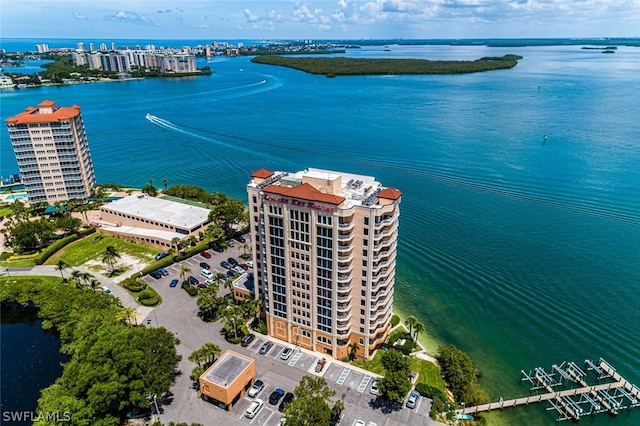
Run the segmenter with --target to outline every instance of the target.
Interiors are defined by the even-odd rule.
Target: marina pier
[[[495,402],[464,408],[456,412],[460,414],[475,414],[488,411],[542,402],[549,402],[548,410],[555,410],[558,414],[557,421],[570,420],[578,421],[582,416],[593,415],[606,412],[614,416],[621,410],[630,409],[640,406],[640,389],[616,372],[615,368],[601,357],[596,363],[586,359],[583,368],[572,362],[553,365],[549,373],[540,367],[528,372],[521,370],[521,381],[528,381],[530,385],[530,391],[535,394],[529,396],[506,400],[502,398]]]

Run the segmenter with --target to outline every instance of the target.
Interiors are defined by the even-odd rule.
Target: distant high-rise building
[[[400,201],[402,193],[395,189],[383,187],[374,177],[324,170],[312,169],[291,173],[261,169],[251,175],[252,179],[247,186],[255,280],[258,296],[264,299],[267,328],[270,335],[297,346],[328,354],[339,359],[349,354],[351,344],[357,344],[359,356],[369,358],[377,347],[385,341],[391,328]]]
[[[36,44],[37,53],[47,53],[50,51],[48,45],[46,44]]]
[[[111,49],[112,51],[116,51],[117,50],[117,46],[116,46],[115,42],[112,42],[111,45]]]
[[[57,107],[53,101],[45,100],[39,104],[38,108],[30,107],[23,112],[5,120],[18,165],[30,203],[39,202],[51,203],[76,198],[87,199],[95,183],[95,176],[83,120],[78,106],[66,107]]]
[[[107,47],[106,43],[101,43],[100,46],[100,50],[103,51],[107,51]]]
[[[91,43],[89,44],[90,52],[94,52],[95,50],[95,48],[94,43]]]
[[[78,42],[77,45],[77,50],[81,52],[84,52],[85,50],[85,44],[82,42]]]

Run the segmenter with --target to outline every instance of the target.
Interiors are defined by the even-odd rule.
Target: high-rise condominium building
[[[53,101],[45,100],[36,108],[30,107],[23,112],[6,120],[12,144],[30,203],[43,201],[50,203],[75,198],[86,199],[95,183],[94,171],[82,117],[78,106],[66,107],[57,107]]]
[[[399,213],[401,191],[384,187],[372,177],[317,169],[310,169],[294,173],[276,172],[260,169],[251,175],[252,181],[247,185],[257,297],[264,297],[268,334],[295,345],[341,358],[348,354],[353,343],[357,343],[359,356],[369,358],[376,346],[384,342],[390,330],[394,286]]]

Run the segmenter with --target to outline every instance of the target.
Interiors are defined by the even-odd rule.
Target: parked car
[[[213,250],[219,253],[225,252],[224,251],[223,247],[219,246],[215,246],[211,249]]]
[[[213,273],[207,269],[202,269],[200,275],[207,279],[213,279]]]
[[[231,272],[229,271],[224,274],[223,279],[226,280],[230,279],[234,277],[234,274]]]
[[[417,391],[413,390],[410,394],[408,399],[405,406],[412,409],[415,408],[420,397],[420,395]]]
[[[238,266],[236,266],[232,268],[232,271],[236,272],[238,274],[242,274],[246,271],[245,270]]]
[[[160,260],[169,255],[167,252],[163,251],[158,253],[154,256],[155,260]]]
[[[189,279],[189,283],[193,285],[197,285],[199,284],[199,280],[196,278],[192,276],[190,276]]]
[[[234,247],[234,242],[231,240],[226,240],[225,242],[228,247]]]
[[[316,365],[315,370],[316,373],[320,373],[323,369],[326,363],[326,359],[324,358],[323,358],[319,360],[318,361]]]
[[[245,336],[244,336],[242,340],[241,341],[241,346],[246,347],[248,347],[255,338],[255,335],[253,334],[249,334]]]
[[[103,285],[102,289],[104,293],[108,294],[112,294],[112,292],[108,287],[104,286]]]
[[[246,264],[249,268],[253,268],[254,264],[253,265],[253,261],[247,261]]]
[[[363,421],[359,419],[357,419],[354,424],[354,426],[366,426],[366,423]]]
[[[289,347],[285,347],[281,355],[281,359],[284,360],[288,360],[292,354],[293,352],[293,348]]]
[[[273,345],[273,343],[269,341],[266,341],[261,347],[259,351],[260,354],[266,354]]]
[[[332,413],[331,415],[329,424],[330,426],[334,426],[338,425],[344,416],[343,411],[344,410],[337,411],[333,411],[332,409]]]
[[[201,268],[209,270],[211,268],[209,264],[205,262],[200,262],[200,264],[199,264]]]
[[[240,236],[235,238],[238,242],[242,243],[246,242],[246,238],[245,240],[244,236]]]
[[[173,279],[170,284],[170,287],[176,287],[179,281],[177,280],[179,279]]]
[[[276,388],[271,394],[269,398],[269,403],[272,405],[276,405],[284,395],[284,391],[280,388]]]
[[[211,254],[206,251],[202,251],[204,252],[201,252],[201,255],[206,258],[208,259],[211,258]]]
[[[246,263],[242,263],[237,266],[241,267],[244,270],[248,270],[249,268],[249,267]]]
[[[289,392],[287,392],[282,400],[279,405],[278,408],[279,411],[282,412],[287,404],[291,402],[295,397],[293,393]]]
[[[154,278],[155,279],[159,279],[163,276],[162,275],[161,273],[157,271],[154,271],[150,273],[150,276]]]
[[[163,276],[168,276],[169,274],[167,270],[163,268],[159,268],[157,271]]]
[[[378,379],[375,379],[372,384],[370,389],[370,393],[373,395],[377,395],[379,394],[378,383]]]
[[[231,257],[227,259],[227,262],[234,266],[236,266],[238,263],[238,261],[234,258]]]
[[[263,407],[264,406],[264,402],[259,399],[255,399],[247,409],[245,412],[245,416],[251,419],[255,417],[260,411]]]
[[[252,398],[255,398],[264,388],[264,383],[260,380],[256,380],[249,390],[248,392],[248,396]]]
[[[225,261],[221,261],[220,264],[220,266],[226,269],[230,269],[232,266],[231,264]]]
[[[199,283],[197,286],[197,288],[203,290],[201,289],[206,289],[207,287],[207,285],[203,283]]]

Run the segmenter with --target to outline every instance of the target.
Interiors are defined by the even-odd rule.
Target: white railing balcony
[[[354,223],[352,220],[351,222],[345,223],[340,223],[338,224],[338,228],[341,230],[350,230],[354,227]]]
[[[338,234],[338,241],[343,241],[343,242],[347,241],[351,241],[353,238],[353,234],[349,233],[347,234]]]

